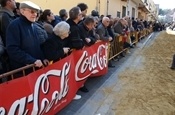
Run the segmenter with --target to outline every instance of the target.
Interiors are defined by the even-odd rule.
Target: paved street
[[[117,82],[119,78],[118,77],[120,73],[130,68],[134,68],[137,67],[142,59],[139,55],[141,55],[141,54],[137,52],[140,52],[151,45],[152,41],[154,41],[157,35],[159,35],[159,33],[153,33],[152,36],[150,36],[140,41],[135,48],[131,49],[131,53],[126,55],[123,59],[122,57],[119,61],[114,61],[115,68],[109,68],[109,73],[104,76],[99,77],[95,78],[91,78],[87,80],[86,85],[90,92],[86,93],[79,92],[77,93],[82,95],[82,98],[79,100],[73,101],[65,108],[60,112],[56,115],[116,115],[116,113],[115,113],[117,108],[115,106],[118,101],[119,101],[116,96],[115,93],[121,90],[121,84],[120,84]]]

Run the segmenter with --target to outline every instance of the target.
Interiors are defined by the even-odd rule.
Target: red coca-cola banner
[[[72,52],[72,54],[65,58],[55,63],[28,75],[8,82],[6,83],[0,84],[0,115],[40,115],[45,114],[52,115],[58,112],[71,102],[75,95],[77,91],[84,83],[88,77],[93,76],[98,76],[106,74],[108,70],[107,65],[108,43],[104,42],[99,42],[90,47],[85,47],[84,49]]]

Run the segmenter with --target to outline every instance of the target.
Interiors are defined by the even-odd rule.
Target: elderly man
[[[21,16],[15,20],[11,22],[7,30],[6,36],[7,40],[7,51],[10,57],[11,69],[16,69],[24,66],[28,64],[35,64],[36,67],[40,67],[44,65],[43,64],[42,61],[44,60],[44,56],[42,51],[40,47],[39,37],[36,33],[36,23],[35,23],[37,16],[37,14],[40,9],[40,7],[33,3],[29,1],[24,1],[26,2],[21,2],[20,6],[20,10]]]
[[[103,17],[102,22],[97,28],[97,34],[101,37],[99,38],[103,41],[105,41],[109,42],[113,40],[113,39],[109,34],[107,28],[109,25],[110,19],[107,17]],[[116,67],[114,66],[113,66],[111,61],[108,62],[108,67]]]
[[[110,19],[107,17],[103,17],[102,22],[97,28],[97,34],[99,34],[101,40],[104,41],[112,41],[113,39],[109,34],[107,30],[107,28],[109,25]]]

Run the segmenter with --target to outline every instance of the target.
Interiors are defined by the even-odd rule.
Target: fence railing
[[[127,50],[129,48],[124,48],[123,45],[123,41],[122,43],[123,36],[119,35],[121,36],[116,36],[114,40],[109,44],[109,50],[110,48],[109,53],[108,60],[111,60],[122,53],[123,52]],[[127,37],[129,37],[126,39],[130,39],[131,36],[134,36],[135,38],[134,42],[133,40],[131,44],[136,44],[143,38],[148,35],[152,32],[152,28],[147,28],[149,29],[144,29],[140,31],[134,31],[129,33]]]

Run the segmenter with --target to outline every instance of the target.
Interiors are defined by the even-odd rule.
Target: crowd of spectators
[[[35,66],[39,68],[43,66],[47,66],[50,61],[56,62],[63,58],[68,54],[71,53],[71,49],[81,50],[85,46],[89,47],[95,43],[99,40],[110,42],[114,40],[116,36],[123,36],[122,42],[124,48],[133,48],[132,42],[135,40],[134,36],[128,37],[128,33],[134,31],[140,31],[146,28],[153,26],[157,27],[152,23],[145,20],[135,18],[131,18],[127,16],[122,18],[115,18],[110,15],[105,16],[103,15],[100,16],[96,10],[91,11],[91,15],[87,15],[88,5],[84,3],[80,3],[75,6],[68,11],[66,9],[62,9],[59,11],[59,15],[53,13],[51,9],[42,9],[37,5],[29,1],[25,1],[20,3],[16,3],[15,0],[0,0],[1,7],[0,12],[0,37],[1,35],[0,44],[0,74],[22,67],[29,64],[35,64]],[[84,85],[80,90],[87,92],[89,91]],[[79,99],[82,97],[76,94],[75,99]],[[114,67],[110,61],[109,63],[109,67]]]

